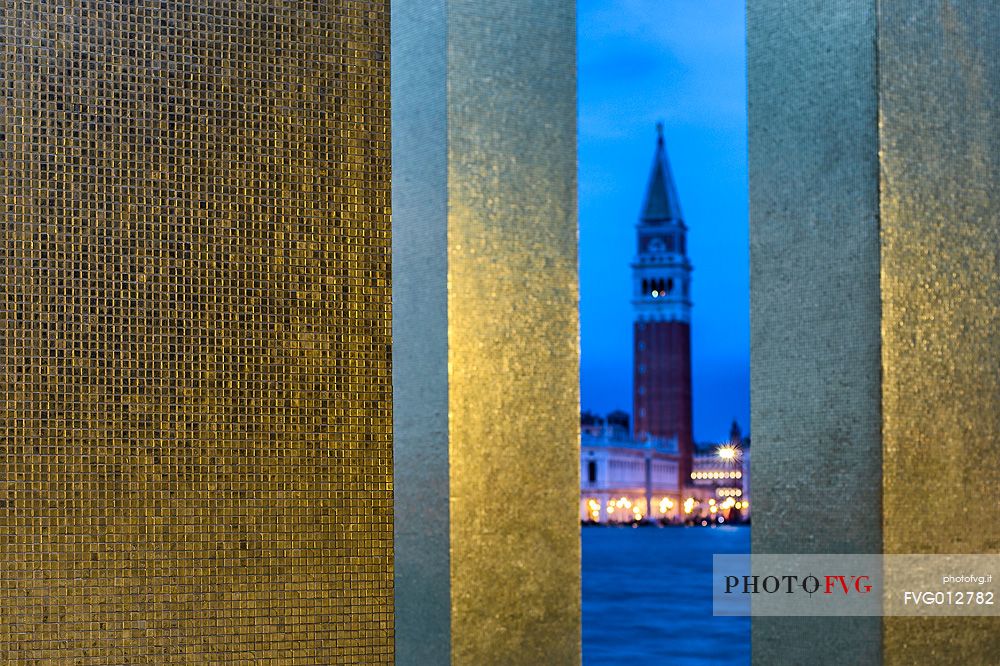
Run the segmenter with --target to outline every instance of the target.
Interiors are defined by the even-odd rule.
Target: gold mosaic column
[[[574,664],[580,661],[579,436],[575,115],[575,19],[573,3],[562,0],[455,0],[446,3],[403,0],[393,7],[394,231],[394,308],[396,417],[397,657],[399,664]]]
[[[964,2],[847,0],[797,3],[753,0],[748,5],[750,136],[753,475],[755,494],[753,547],[755,552],[994,553],[1000,549],[1000,533],[994,516],[1000,471],[994,463],[1000,439],[1000,225],[997,133],[1000,86],[1000,7],[986,0]],[[1000,649],[994,619],[754,618],[754,663],[992,663]]]
[[[883,534],[886,553],[1000,553],[1000,525],[996,518],[1000,483],[1000,153],[1000,5],[992,1],[943,2],[913,1],[879,3],[879,96],[881,168],[880,191],[882,292]],[[1000,654],[1000,621],[996,618],[888,618],[883,625],[886,664],[939,663],[994,664]]]
[[[391,663],[393,654],[390,302],[388,2],[313,2],[141,0],[133,2],[12,1],[0,11],[0,249],[0,404],[3,431],[0,481],[0,662],[58,664],[288,664]]]

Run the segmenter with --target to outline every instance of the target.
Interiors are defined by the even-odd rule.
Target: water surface
[[[702,666],[720,664],[742,666],[750,663],[750,618],[712,617],[711,570],[713,553],[744,553],[749,551],[749,528],[724,526],[717,528],[582,528],[583,660],[586,666]]]

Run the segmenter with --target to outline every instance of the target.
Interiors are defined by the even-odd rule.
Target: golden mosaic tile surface
[[[556,664],[569,666],[580,663],[579,401],[579,341],[577,264],[575,102],[575,6],[561,0],[449,2],[448,161],[448,325],[451,558],[451,655],[453,664]]]
[[[996,131],[1000,106],[1000,6],[988,0],[949,3],[915,0],[905,3],[884,3],[880,10],[879,43],[881,182],[882,383],[883,427],[883,532],[886,553],[1000,553],[1000,528],[995,517],[1000,487],[1000,316],[1000,203],[997,198],[1000,155]],[[1000,653],[1000,622],[995,618],[890,618],[884,621],[885,664],[996,664]]]
[[[70,664],[254,663],[259,664],[389,663],[392,657],[391,422],[389,246],[388,2],[369,2],[13,0],[0,7],[0,416],[3,429],[0,484],[0,663]]]

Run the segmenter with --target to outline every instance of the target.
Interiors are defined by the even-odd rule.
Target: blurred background
[[[583,545],[584,664],[749,664],[749,619],[712,617],[710,578],[712,553],[748,552],[750,524],[749,309],[745,28],[744,3],[730,0],[585,0],[578,4],[581,359],[581,517]],[[661,364],[653,348],[647,376],[646,360],[633,357],[636,349],[647,347],[638,322],[673,318],[678,306],[690,327],[690,348],[668,346]],[[649,382],[664,387],[667,397],[689,392],[691,451],[685,451],[669,423],[656,431],[657,401],[644,402]],[[645,237],[678,224],[687,246],[664,262],[646,252]],[[658,266],[689,283],[690,291],[680,304],[668,303],[654,274]],[[679,208],[681,220],[640,221],[661,194]],[[689,379],[669,372],[677,363],[690,365]],[[657,123],[662,123],[662,148],[658,146]],[[661,168],[667,182],[656,181]]]

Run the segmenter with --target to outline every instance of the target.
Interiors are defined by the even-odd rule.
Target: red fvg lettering
[[[852,588],[858,593],[865,594],[871,591],[872,587],[869,583],[869,576],[861,576],[825,575],[825,594],[834,594],[837,582],[845,595],[849,594]]]

